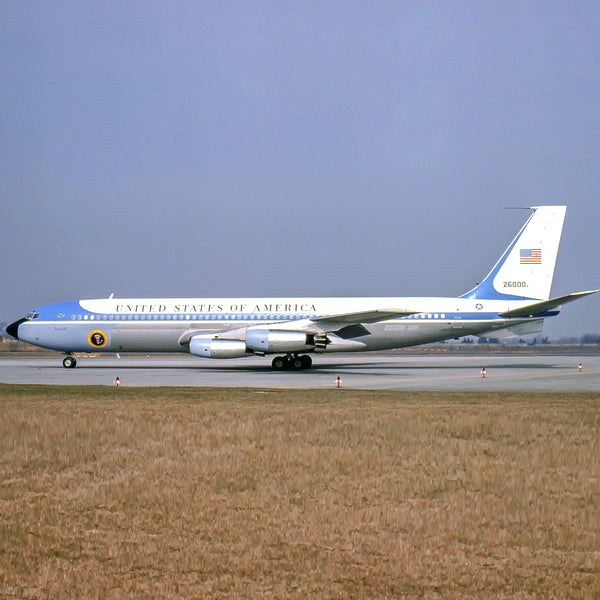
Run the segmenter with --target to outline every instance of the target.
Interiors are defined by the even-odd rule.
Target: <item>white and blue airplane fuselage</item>
[[[312,361],[309,355],[324,352],[355,352],[398,348],[471,335],[491,337],[519,336],[541,331],[544,319],[558,314],[561,305],[597,291],[581,292],[550,299],[550,291],[566,208],[562,206],[533,207],[530,218],[481,284],[459,298],[417,297],[314,298],[184,298],[128,299],[114,298],[72,301],[45,305],[7,327],[9,335],[34,345],[65,352],[64,366],[75,367],[74,353],[97,352],[185,352],[208,358],[234,358],[252,355],[280,354],[273,359],[273,368],[308,368]]]

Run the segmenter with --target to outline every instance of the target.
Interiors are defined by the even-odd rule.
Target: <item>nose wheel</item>
[[[75,357],[71,355],[67,355],[63,360],[62,363],[65,368],[75,368],[77,364],[77,361]]]

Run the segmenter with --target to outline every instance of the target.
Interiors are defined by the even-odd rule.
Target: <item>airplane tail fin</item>
[[[463,295],[462,298],[523,300],[528,299],[549,300],[556,260],[567,206],[542,206],[530,208],[533,212],[525,224],[482,283]]]

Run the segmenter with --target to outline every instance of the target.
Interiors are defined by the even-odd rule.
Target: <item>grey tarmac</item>
[[[591,392],[600,392],[600,355],[521,355],[517,356],[489,355],[470,356],[440,355],[418,356],[364,354],[358,355],[314,355],[312,368],[304,371],[275,371],[271,369],[271,357],[255,357],[230,360],[208,360],[185,355],[153,356],[122,356],[80,357],[76,369],[67,369],[62,366],[62,357],[48,358],[14,357],[0,359],[0,383],[71,385],[111,385],[118,376],[122,387],[163,386],[233,387],[307,389],[335,388],[340,377],[342,389],[368,389],[436,391]],[[486,377],[481,376],[485,367]]]

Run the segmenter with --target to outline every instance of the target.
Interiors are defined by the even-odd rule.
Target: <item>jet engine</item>
[[[314,349],[314,336],[305,332],[295,331],[260,329],[248,329],[246,332],[246,346],[254,351],[263,352],[294,352],[310,350]]]
[[[200,336],[193,336],[190,341],[190,353],[199,356],[209,358],[237,358],[246,356],[247,353],[245,341],[216,339]]]

